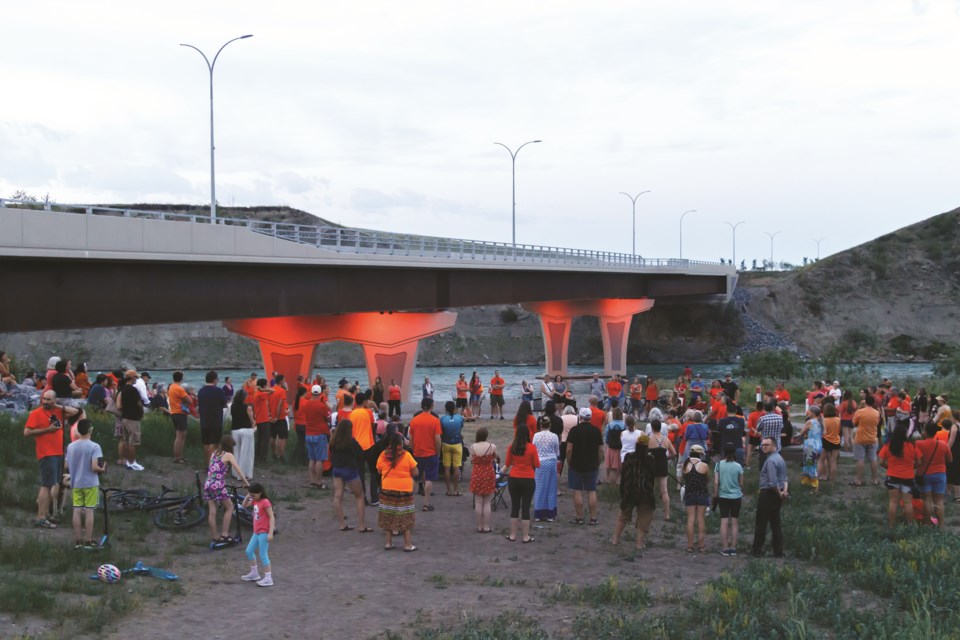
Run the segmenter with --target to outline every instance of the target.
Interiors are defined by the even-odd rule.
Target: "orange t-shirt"
[[[774,390],[774,398],[778,404],[785,401],[789,403],[791,398],[789,392],[785,389]]]
[[[921,461],[917,472],[926,475],[946,472],[946,462],[952,461],[952,455],[950,449],[938,440],[934,439],[918,440],[915,445],[918,453],[921,457]]]
[[[286,390],[281,387],[274,387],[274,393],[269,396],[268,401],[270,409],[275,421],[279,421],[286,418],[288,411],[288,407],[286,395]]]
[[[606,414],[603,410],[596,407],[590,407],[591,414],[590,423],[594,426],[602,431]]]
[[[253,405],[255,422],[259,424],[271,422],[270,415],[270,410],[268,404],[271,393],[263,390],[258,390],[254,396]]]
[[[409,452],[401,450],[401,457],[394,466],[388,459],[386,451],[381,453],[377,461],[377,469],[381,476],[381,485],[383,489],[392,491],[409,492],[413,491],[413,475],[417,468],[416,462]]]
[[[526,420],[526,424],[529,434],[529,442],[532,442],[533,437],[536,431],[536,417],[532,414],[527,416]],[[514,432],[516,432],[517,426],[517,419],[515,415],[513,422],[513,426]]]
[[[254,397],[256,393],[256,384],[254,380],[249,379],[243,384],[243,388],[246,394],[245,399],[245,404],[249,405],[253,404]]]
[[[857,430],[855,441],[856,444],[865,445],[876,443],[877,439],[877,430],[880,423],[880,413],[875,409],[871,407],[865,407],[856,411],[853,417],[853,423]]]
[[[64,452],[64,437],[62,429],[39,435],[35,437],[36,451],[36,459],[52,456],[62,456]],[[34,430],[48,428],[57,420],[62,427],[65,423],[64,415],[62,409],[48,410],[40,407],[31,411],[25,424],[25,428]]]
[[[436,444],[436,440],[442,433],[440,420],[429,412],[423,411],[412,418],[409,425],[409,435],[415,457],[429,457],[439,454]]]
[[[532,443],[528,443],[525,448],[522,456],[516,456],[511,453],[512,447],[508,448],[505,464],[510,467],[510,477],[517,478],[527,478],[531,479],[535,477],[535,469],[540,466],[540,462],[537,449]]]
[[[183,400],[187,397],[187,394],[183,387],[178,383],[175,382],[170,384],[168,391],[168,405],[171,414],[181,414],[185,413],[182,407]]]
[[[336,393],[336,404],[338,413],[342,411],[344,406],[344,396],[349,395],[349,393],[346,388],[339,388]]]
[[[401,400],[401,387],[397,385],[393,385],[388,388],[388,400],[395,401]]]
[[[653,382],[647,385],[645,392],[645,399],[648,401],[656,401],[659,397],[659,390],[657,385]]]
[[[711,411],[713,415],[713,419],[718,421],[723,419],[727,417],[728,413],[726,403],[718,401],[711,402]]]
[[[456,383],[456,390],[457,398],[464,399],[468,398],[469,388],[469,384],[464,380],[458,380]]]
[[[503,388],[505,384],[505,380],[501,377],[497,376],[491,379],[490,384],[490,394],[492,395],[503,396]]]
[[[608,396],[613,397],[619,397],[623,387],[619,381],[615,380],[610,380],[606,385]]]
[[[905,441],[902,458],[894,456],[890,453],[889,444],[884,445],[879,454],[880,459],[887,460],[887,476],[902,479],[912,479],[915,475],[915,462],[917,458],[917,451],[913,443]]]
[[[373,419],[370,410],[361,407],[353,409],[349,415],[349,418],[352,424],[352,435],[364,451],[368,450],[374,444],[373,429]]]
[[[844,421],[852,421],[857,409],[857,404],[852,401],[842,401],[839,408],[840,419]]]
[[[757,430],[757,424],[759,419],[765,412],[761,410],[755,410],[749,414],[747,421],[748,436],[755,437],[759,436],[759,432]]]
[[[631,399],[637,401],[642,400],[643,396],[643,388],[642,384],[638,383],[634,383],[630,385],[630,395]]]

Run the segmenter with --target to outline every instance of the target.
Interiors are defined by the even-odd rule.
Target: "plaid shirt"
[[[783,420],[780,414],[775,412],[771,413],[766,413],[758,419],[757,430],[759,431],[761,439],[770,438],[776,443],[777,452],[781,450],[781,436],[783,428]]]

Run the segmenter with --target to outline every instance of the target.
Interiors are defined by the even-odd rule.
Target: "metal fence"
[[[684,259],[651,259],[623,253],[533,245],[468,240],[404,234],[328,225],[306,225],[246,219],[217,217],[216,224],[227,226],[239,226],[260,234],[341,253],[389,255],[472,261],[490,261],[567,264],[589,266],[608,266],[614,268],[660,268],[675,270],[703,266],[720,267],[718,263]],[[71,213],[206,224],[212,223],[208,215],[117,208],[94,205],[77,205],[4,199],[0,198],[0,207],[8,207]]]

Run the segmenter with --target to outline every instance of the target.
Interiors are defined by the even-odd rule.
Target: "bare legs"
[[[485,533],[491,531],[492,517],[491,513],[492,495],[475,495],[475,512],[477,524],[477,531]]]
[[[688,546],[688,551],[692,551],[694,547],[695,525],[698,531],[697,540],[699,549],[703,550],[705,546],[705,506],[700,505],[696,506],[686,506],[686,512],[687,518],[686,527]]]
[[[358,522],[361,531],[366,529],[365,516],[365,506],[363,489],[359,479],[352,480],[348,483],[344,483],[343,479],[335,477],[333,481],[334,485],[334,505],[340,528],[342,529],[346,527],[346,523],[343,505],[344,488],[348,488],[355,498]]]
[[[234,505],[230,499],[222,500],[207,500],[208,510],[208,523],[210,530],[212,540],[218,540],[230,537],[229,533],[230,525],[234,512]],[[220,535],[217,531],[217,508],[218,504],[224,507],[224,514]]]
[[[661,501],[663,505],[664,515],[664,521],[670,521],[670,498],[668,488],[668,477],[665,476],[658,479]]]

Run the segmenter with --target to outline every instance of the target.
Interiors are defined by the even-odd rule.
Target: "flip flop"
[[[354,529],[354,527],[349,525],[345,525],[344,527],[339,528],[339,531],[343,532],[350,531]]]
[[[486,528],[488,529],[482,529],[480,532],[485,534],[490,533],[492,533],[493,530],[490,528]]]
[[[423,512],[431,512],[435,510],[435,507],[432,505],[425,505],[421,508]]]
[[[582,518],[574,518],[569,521],[572,524],[580,525],[584,524],[584,519]]]
[[[390,545],[385,545],[384,548],[385,551],[393,550],[396,547],[392,544]]]
[[[366,526],[358,530],[358,533],[362,533],[373,532],[374,530],[373,528],[367,527]]]
[[[535,538],[531,536],[526,539],[520,541],[524,544],[530,543],[535,541]]]
[[[597,519],[591,519],[588,524],[592,526],[596,526],[599,525],[599,520]]]
[[[418,547],[416,546],[412,546],[409,548],[403,548],[404,552],[414,552],[418,550]]]
[[[516,538],[512,538],[508,535],[504,537],[507,541],[514,542],[516,541]]]

